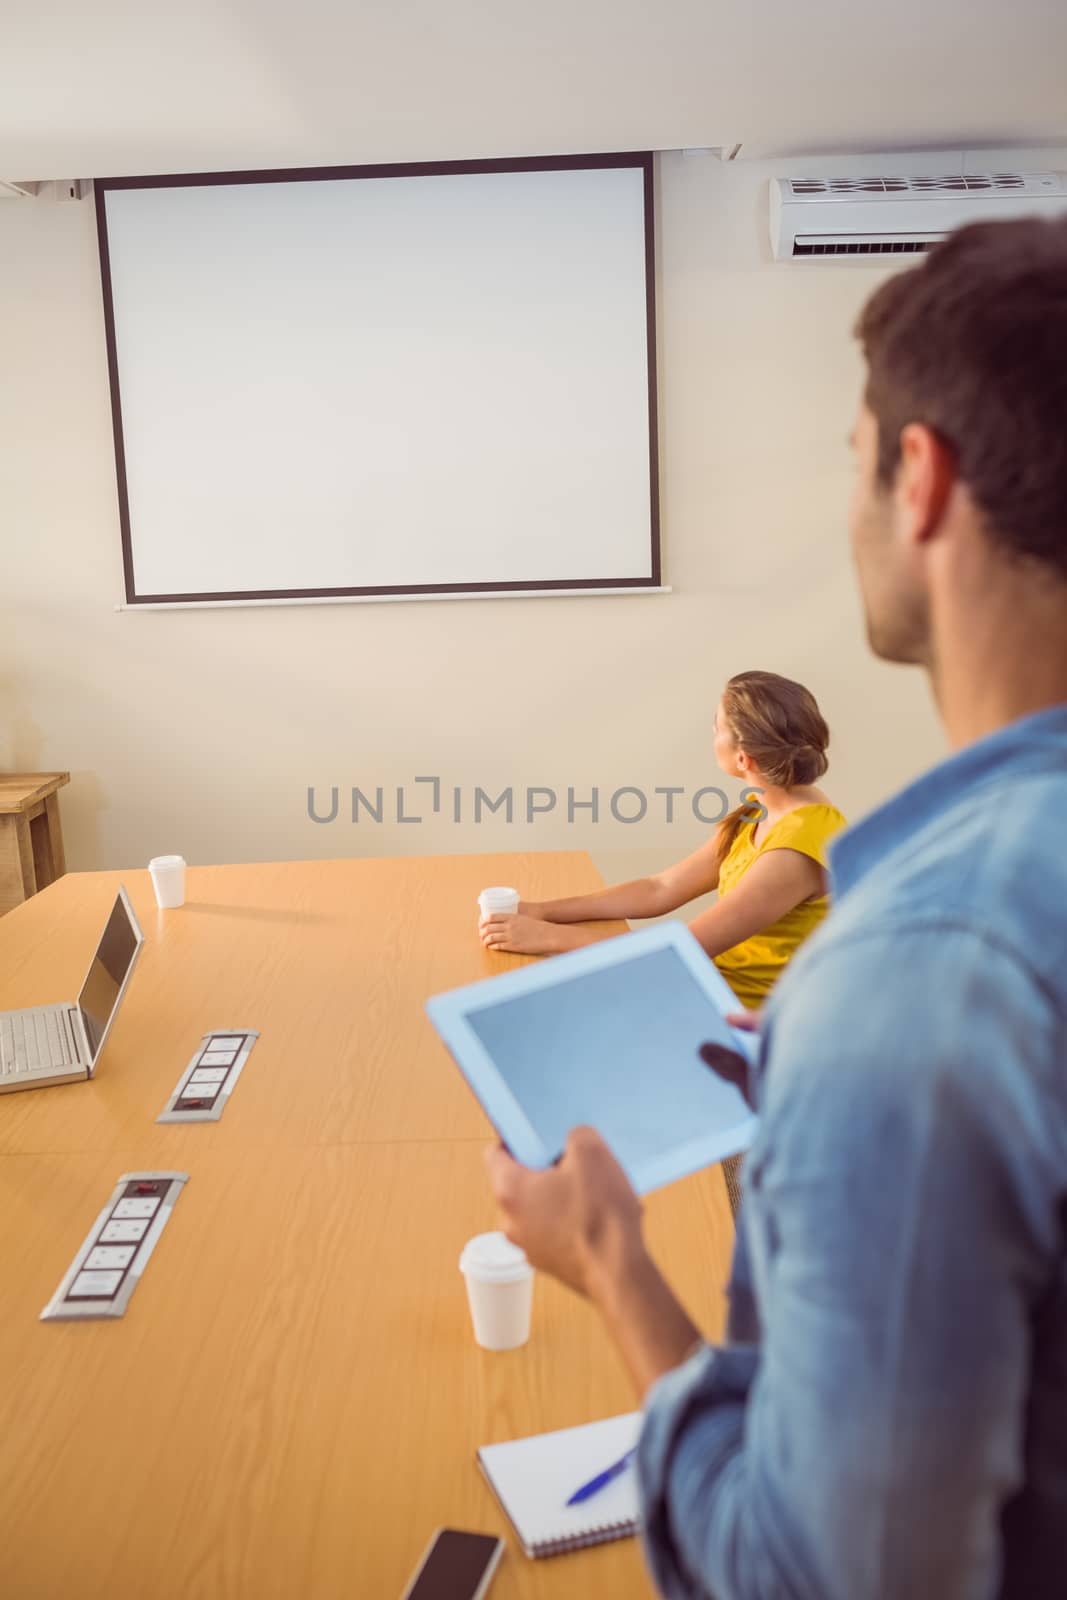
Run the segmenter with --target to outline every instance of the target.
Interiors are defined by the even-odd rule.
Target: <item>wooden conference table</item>
[[[531,1342],[518,1352],[490,1354],[474,1345],[457,1257],[467,1236],[497,1225],[481,1159],[491,1130],[422,1012],[430,993],[517,965],[477,943],[475,895],[486,882],[517,882],[533,899],[586,891],[601,881],[584,853],[309,862],[190,868],[184,908],[157,912],[145,870],[68,875],[0,920],[0,1009],[74,997],[117,884],[126,883],[147,940],[95,1081],[0,1096],[0,1589],[13,1600],[389,1600],[399,1594],[431,1532],[441,1525],[505,1534],[508,1548],[492,1587],[493,1600],[626,1600],[652,1592],[634,1539],[545,1561],[527,1561],[474,1462],[478,1445],[629,1410],[636,1403],[622,1367],[591,1308],[547,1279],[537,1280]],[[191,1178],[121,1322],[42,1323],[37,1319],[122,1171],[184,1170]],[[648,1197],[648,1236],[658,1259],[709,1336],[720,1333],[733,1224],[718,1168]],[[205,1030],[241,1026],[261,1034],[222,1120],[195,1127],[154,1122]]]

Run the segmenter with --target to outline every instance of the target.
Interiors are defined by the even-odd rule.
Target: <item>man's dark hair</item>
[[[911,421],[928,425],[947,445],[984,521],[988,536],[1005,552],[1046,563],[1067,579],[1067,219],[1024,219],[968,225],[934,248],[920,265],[889,280],[869,299],[855,327],[870,369],[865,397],[879,430],[878,482],[891,485],[900,460],[900,432]]]

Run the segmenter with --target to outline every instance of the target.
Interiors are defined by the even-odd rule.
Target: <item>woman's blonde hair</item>
[[[738,747],[748,755],[768,782],[786,789],[810,785],[827,771],[830,732],[813,695],[803,685],[774,673],[750,670],[730,678],[722,694],[722,716]],[[744,822],[757,818],[762,808],[756,799],[736,807],[719,825],[716,848],[717,863],[721,866]]]

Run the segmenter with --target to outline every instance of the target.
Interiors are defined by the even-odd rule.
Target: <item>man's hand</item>
[[[642,1206],[623,1170],[602,1138],[591,1128],[577,1128],[569,1135],[564,1155],[555,1167],[537,1172],[520,1166],[500,1145],[485,1153],[491,1185],[502,1213],[506,1236],[524,1250],[532,1265],[551,1274],[582,1295],[596,1299],[605,1281],[644,1253],[641,1229]]]
[[[541,1172],[523,1168],[499,1145],[485,1153],[491,1183],[502,1212],[506,1236],[522,1248],[533,1266],[551,1274],[596,1304],[632,1375],[641,1398],[660,1377],[680,1364],[700,1340],[699,1332],[666,1284],[643,1244],[641,1202],[605,1142],[591,1128],[578,1128],[569,1135],[565,1153],[555,1167]]]
[[[567,947],[566,932],[556,925],[519,912],[515,914],[495,913],[481,920],[479,924],[479,933],[484,947],[507,953],[541,955],[558,953]]]
[[[721,1079],[737,1088],[750,1109],[756,1109],[750,1082],[749,1063],[740,1053],[714,1042],[706,1042],[700,1046],[698,1052],[701,1058]]]
[[[713,1042],[707,1042],[699,1047],[699,1054],[706,1064],[720,1077],[737,1088],[750,1108],[756,1109],[751,1085],[749,1062],[740,1052]],[[727,1014],[725,1019],[729,1025],[739,1031],[757,1033],[760,1026],[760,1010]]]

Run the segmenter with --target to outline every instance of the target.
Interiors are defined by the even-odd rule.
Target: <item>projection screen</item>
[[[644,588],[660,585],[657,495],[652,157],[640,154],[439,165],[104,179],[96,191],[127,603],[132,605]]]

